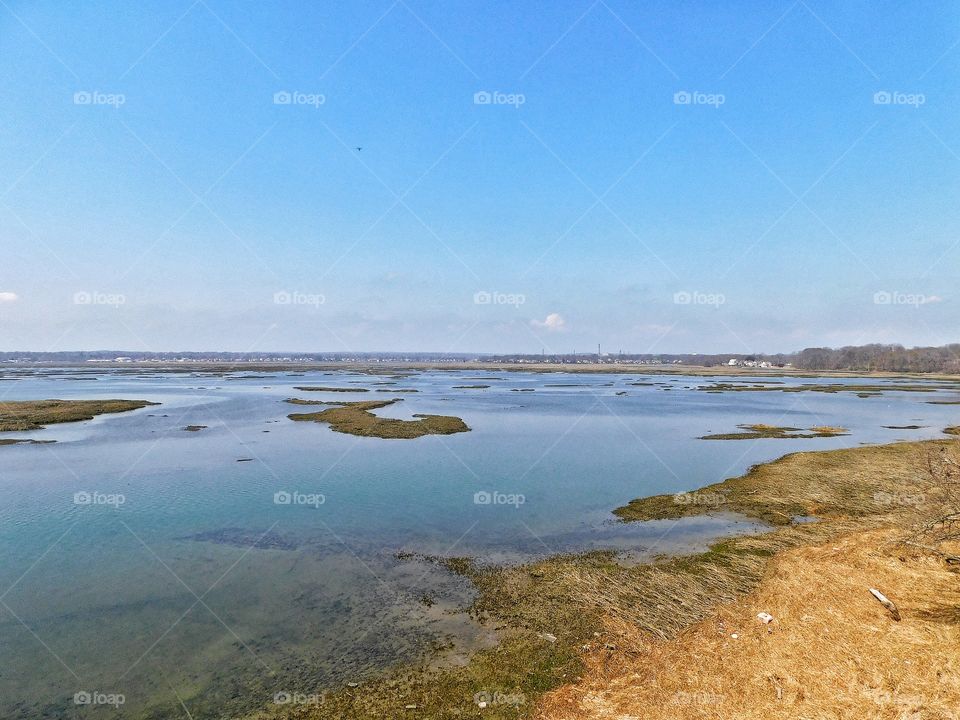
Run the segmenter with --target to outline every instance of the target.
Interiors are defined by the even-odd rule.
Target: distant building
[[[727,366],[734,367],[765,368],[772,368],[774,364],[768,361],[750,360],[741,360],[734,358],[732,358],[728,361]]]

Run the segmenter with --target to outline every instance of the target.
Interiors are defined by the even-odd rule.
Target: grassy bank
[[[498,627],[502,641],[497,648],[476,653],[466,666],[439,668],[405,667],[378,680],[329,694],[320,708],[275,706],[256,717],[333,718],[423,717],[428,718],[519,718],[541,713],[543,717],[582,717],[590,714],[578,689],[605,683],[603,673],[614,668],[633,668],[639,647],[672,647],[689,629],[759,587],[775,557],[854,534],[883,530],[898,536],[938,502],[940,490],[925,469],[956,441],[928,441],[789,455],[751,470],[748,474],[694,492],[636,500],[616,512],[624,520],[677,520],[697,513],[734,512],[771,524],[768,533],[720,540],[702,553],[634,566],[619,564],[613,554],[605,552],[553,557],[518,567],[479,567],[466,558],[446,560],[447,567],[472,579],[479,593],[471,611],[480,622]],[[656,717],[649,714],[632,709],[638,717]],[[798,517],[817,522],[795,522]]]
[[[616,515],[626,521],[672,519],[718,511],[734,512],[778,526],[788,526],[796,518],[818,518],[822,520],[859,519],[891,520],[911,508],[891,505],[887,500],[889,496],[923,492],[923,486],[929,482],[924,473],[927,452],[950,446],[950,441],[928,441],[852,448],[831,451],[789,454],[773,462],[753,467],[746,475],[734,478],[687,493],[641,498],[615,510]]]

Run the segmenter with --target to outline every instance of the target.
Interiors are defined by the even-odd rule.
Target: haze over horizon
[[[941,1],[924,9],[864,2],[656,3],[642,8],[614,0],[562,2],[545,6],[381,0],[331,7],[193,0],[132,7],[115,1],[83,4],[0,2],[1,86],[6,102],[0,188],[0,350],[254,351],[560,353],[605,349],[635,353],[771,353],[877,342],[938,346],[958,341],[960,114],[960,5]]]

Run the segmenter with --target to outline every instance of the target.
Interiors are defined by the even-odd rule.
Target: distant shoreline
[[[34,368],[47,370],[61,368],[75,370],[81,368],[93,371],[104,369],[148,370],[170,372],[235,372],[246,371],[269,372],[292,371],[336,371],[351,370],[359,372],[422,371],[486,371],[540,373],[574,373],[701,376],[738,376],[751,377],[840,378],[870,377],[877,378],[915,378],[953,380],[960,381],[960,374],[933,372],[833,370],[813,370],[794,368],[768,368],[719,365],[609,363],[507,363],[480,361],[407,362],[401,361],[378,362],[364,361],[296,362],[202,361],[134,361],[128,362],[106,361],[85,362],[37,361],[0,364],[0,374],[4,368],[20,370]]]

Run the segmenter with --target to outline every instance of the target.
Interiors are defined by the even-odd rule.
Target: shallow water
[[[97,398],[148,399],[162,405],[11,436],[58,440],[56,444],[0,446],[0,717],[185,717],[181,700],[194,718],[227,716],[269,704],[277,691],[311,695],[451,644],[461,656],[493,639],[462,612],[472,596],[469,584],[431,563],[397,554],[472,556],[486,562],[512,562],[559,551],[614,547],[633,559],[700,546],[721,531],[752,531],[752,524],[724,518],[617,524],[609,511],[638,496],[693,489],[743,472],[751,465],[791,452],[933,437],[957,420],[958,406],[926,404],[930,399],[956,399],[957,391],[893,392],[861,399],[853,393],[701,392],[708,378],[658,376],[458,372],[426,372],[395,379],[347,372],[190,374],[72,370],[19,374],[6,369],[0,399]],[[288,396],[331,401],[404,398],[378,414],[405,419],[416,413],[457,415],[473,429],[470,433],[405,440],[364,439],[333,432],[323,424],[289,422]],[[759,422],[800,427],[837,424],[851,429],[850,436],[803,440],[703,441],[696,437]],[[418,389],[418,393],[304,393],[296,385]],[[74,702],[75,693],[123,694],[125,703],[116,710]],[[882,425],[922,425],[918,430],[886,430]],[[452,389],[463,384],[489,384],[489,389]],[[788,385],[831,382],[786,378]],[[197,433],[181,429],[190,424],[208,426]]]

